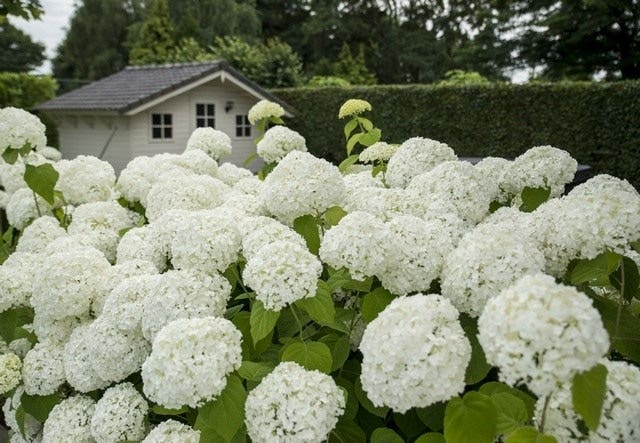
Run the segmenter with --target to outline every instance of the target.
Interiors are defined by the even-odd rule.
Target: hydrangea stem
[[[293,315],[298,325],[299,329],[299,334],[300,338],[304,343],[303,328],[302,324],[297,314],[293,305],[290,305],[290,308]]]
[[[543,407],[541,417],[538,428],[539,433],[542,434],[544,433],[545,422],[546,418],[546,414],[549,404],[551,396],[551,394],[550,394],[545,397],[545,398]]]

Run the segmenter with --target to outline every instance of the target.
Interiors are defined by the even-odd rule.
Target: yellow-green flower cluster
[[[19,357],[13,353],[9,353],[0,355],[0,394],[3,394],[12,390],[21,382],[21,375],[22,363]]]
[[[285,112],[283,107],[277,103],[266,100],[262,100],[257,103],[249,110],[248,115],[248,119],[251,124],[254,125],[259,121],[273,117],[280,117],[284,116]]]
[[[373,163],[377,161],[385,162],[389,160],[393,155],[396,151],[398,147],[384,142],[376,142],[361,152],[359,156],[359,160],[364,163]]]
[[[371,111],[372,107],[370,103],[364,100],[358,99],[349,99],[342,105],[339,111],[338,118],[343,119],[341,118],[347,117],[354,116],[362,113],[366,111]]]

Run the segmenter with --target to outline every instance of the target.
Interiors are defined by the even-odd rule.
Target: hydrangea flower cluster
[[[111,200],[112,192],[116,179],[115,171],[110,164],[95,157],[82,155],[70,160],[62,160],[56,163],[55,167],[59,174],[58,180],[56,184],[56,189],[62,193],[67,204],[80,205],[86,203]]]
[[[47,341],[41,341],[34,346],[26,355],[23,361],[22,374],[25,392],[30,395],[52,395],[66,380],[66,376],[64,370],[64,347],[59,343]]]
[[[440,163],[447,161],[453,161],[457,160],[457,156],[453,150],[446,144],[430,139],[418,137],[414,137],[407,140],[400,145],[393,156],[390,158],[385,176],[386,181],[389,186],[394,187],[405,188],[415,176],[428,172]]]
[[[367,111],[371,111],[372,109],[371,104],[365,100],[359,99],[349,99],[339,108],[338,118],[352,117]]]
[[[500,368],[500,379],[512,386],[523,383],[538,396],[547,395],[570,381],[575,374],[589,369],[599,361],[609,349],[609,338],[599,314],[588,297],[571,287],[555,283],[552,276],[537,274],[523,277],[488,301],[478,321],[479,334],[478,338],[484,350],[488,362]]]
[[[7,148],[20,149],[28,143],[34,148],[41,148],[46,146],[47,140],[45,134],[46,128],[39,118],[30,113],[18,108],[12,107],[0,108],[0,156]]]
[[[277,162],[283,159],[289,152],[296,151],[306,152],[307,150],[305,138],[297,132],[290,129],[284,126],[277,125],[270,128],[266,131],[263,138],[257,143],[257,155],[267,163]]]
[[[385,142],[376,142],[370,146],[365,149],[360,153],[358,158],[360,162],[364,163],[385,162],[389,160],[395,153],[398,148],[397,146],[389,144]]]
[[[165,443],[169,442],[192,443],[199,443],[200,439],[200,431],[194,429],[175,420],[170,419],[161,423],[151,430],[151,431],[142,441],[142,443]]]
[[[368,397],[377,406],[390,406],[395,412],[403,413],[414,407],[425,407],[437,402],[447,400],[463,391],[465,371],[471,357],[471,346],[458,320],[458,312],[449,301],[439,295],[428,295],[418,294],[410,297],[401,297],[394,300],[366,327],[360,346],[363,356],[361,380]]]
[[[0,395],[10,391],[19,385],[22,379],[21,373],[22,365],[21,359],[14,353],[0,354]]]
[[[62,441],[84,443],[91,443],[94,441],[91,433],[91,419],[96,406],[96,402],[88,396],[81,395],[77,395],[66,399],[54,406],[44,424],[42,436],[42,443],[56,443]]]
[[[232,149],[231,139],[227,134],[223,132],[210,127],[202,127],[200,128],[196,128],[190,136],[187,142],[186,151],[197,150],[201,150],[216,161],[220,160],[231,153]]]
[[[97,443],[107,443],[125,441],[140,441],[145,435],[146,427],[145,423],[149,407],[147,402],[131,383],[121,383],[106,390],[101,398],[97,403],[90,423],[91,435]]]
[[[248,119],[251,124],[254,125],[260,121],[274,117],[278,118],[284,116],[285,112],[283,107],[279,104],[268,100],[261,100],[253,106],[250,109],[248,113]]]
[[[270,374],[263,378],[259,385],[249,393],[245,405],[247,431],[252,440],[257,443],[264,443],[276,441],[293,443],[300,442],[320,442],[326,440],[330,431],[334,428],[345,407],[345,397],[331,377],[318,371],[310,371],[293,362],[282,362]]]

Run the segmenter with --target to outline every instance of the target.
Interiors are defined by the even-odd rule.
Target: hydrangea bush
[[[624,180],[601,174],[565,193],[578,165],[566,152],[549,146],[534,147],[515,160],[488,158],[475,165],[463,162],[447,144],[416,136],[397,144],[381,141],[382,133],[366,116],[372,104],[356,98],[342,105],[337,116],[345,119],[346,160],[338,167],[308,153],[304,137],[284,126],[282,106],[262,100],[248,114],[263,134],[257,142],[257,154],[267,163],[257,176],[245,168],[218,161],[232,149],[229,137],[210,128],[193,133],[184,153],[137,157],[117,177],[109,163],[87,155],[64,161],[45,151],[44,127],[35,116],[13,108],[0,109],[1,199],[9,224],[0,238],[0,393],[11,442],[418,442],[508,442],[640,441],[640,194]]]

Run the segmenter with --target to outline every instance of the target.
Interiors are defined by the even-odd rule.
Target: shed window
[[[159,140],[165,140],[173,138],[172,124],[172,114],[168,114],[152,113],[151,116],[151,135],[152,139]]]
[[[236,137],[251,137],[251,125],[248,119],[248,115],[236,115]]]
[[[211,103],[196,103],[196,127],[208,127],[215,128],[215,104]]]

